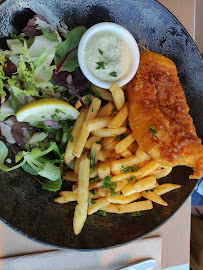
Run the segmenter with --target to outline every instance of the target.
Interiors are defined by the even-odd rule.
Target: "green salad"
[[[62,175],[69,165],[64,165],[64,154],[66,145],[68,140],[72,141],[71,131],[79,112],[73,107],[78,98],[84,107],[88,100],[83,102],[82,96],[91,93],[90,84],[80,70],[77,57],[77,47],[82,36],[85,32],[86,28],[82,26],[77,27],[69,31],[66,25],[62,23],[58,28],[58,32],[42,15],[36,15],[29,20],[26,26],[19,35],[12,34],[7,40],[8,49],[0,49],[0,161],[0,169],[4,171],[10,171],[20,167],[27,172],[33,175],[38,175],[47,179],[42,187],[51,191],[55,191],[60,189],[62,182]],[[19,151],[15,156],[15,160],[8,159],[8,146],[16,143],[19,147]]]

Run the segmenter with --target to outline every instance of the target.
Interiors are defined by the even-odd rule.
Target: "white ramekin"
[[[85,57],[85,48],[88,41],[92,35],[101,31],[110,31],[114,32],[122,37],[127,43],[130,49],[132,58],[131,61],[131,65],[127,74],[119,80],[115,80],[114,83],[115,82],[120,86],[126,85],[134,76],[138,68],[140,59],[140,55],[138,46],[136,41],[130,32],[123,27],[117,24],[109,22],[103,22],[95,25],[89,28],[82,37],[79,44],[78,49],[78,57],[79,65],[83,73],[88,80],[95,85],[102,88],[107,89],[110,87],[113,82],[109,82],[103,81],[97,78],[91,73],[86,64]]]

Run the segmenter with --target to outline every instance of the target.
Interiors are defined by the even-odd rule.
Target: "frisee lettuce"
[[[2,104],[5,100],[6,96],[6,92],[4,91],[4,87],[5,85],[3,81],[6,79],[3,69],[2,65],[1,67],[0,65],[0,99],[1,97],[0,101]]]

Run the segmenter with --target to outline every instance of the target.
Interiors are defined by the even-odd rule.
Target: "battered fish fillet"
[[[184,93],[179,81],[175,64],[169,59],[153,52],[142,52],[141,56],[139,68],[135,76],[127,86],[127,94],[129,101],[129,123],[135,137],[140,148],[151,156],[155,160],[162,165],[169,166],[185,165],[194,169],[194,174],[189,177],[197,179],[203,176],[203,147],[200,140],[197,136],[192,118],[189,114],[189,110]]]

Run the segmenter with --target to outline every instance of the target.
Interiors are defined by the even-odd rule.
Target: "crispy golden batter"
[[[127,94],[130,102],[129,109],[129,122],[135,138],[139,146],[154,159],[158,162],[164,165],[169,166],[185,165],[194,168],[194,174],[189,178],[200,178],[203,174],[203,147],[200,140],[197,136],[185,97],[184,93],[179,81],[175,64],[169,59],[153,52],[143,52],[141,58],[139,68],[134,78],[127,86]]]

